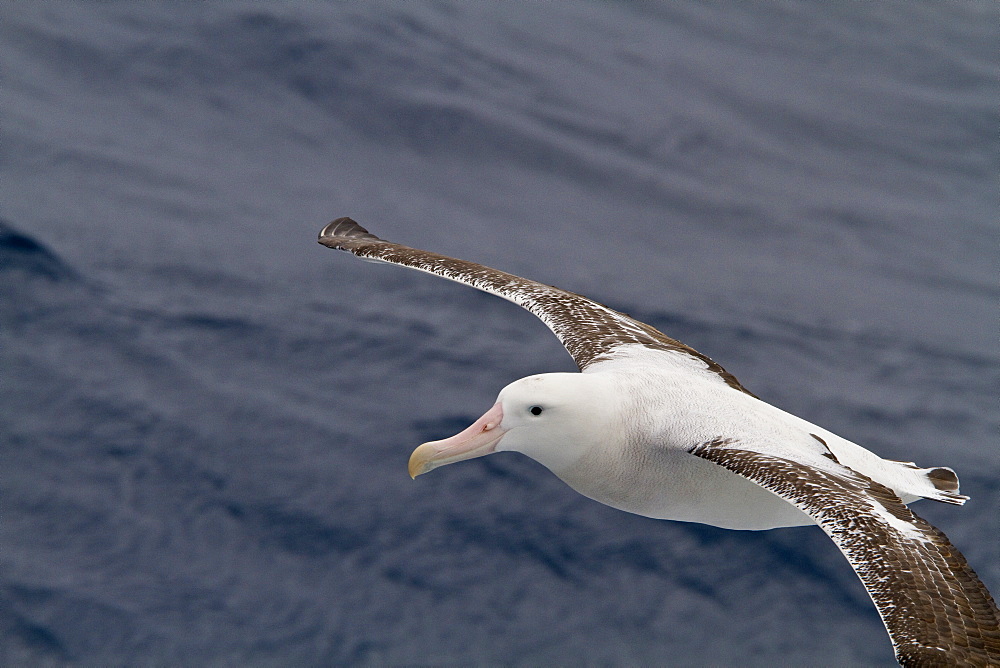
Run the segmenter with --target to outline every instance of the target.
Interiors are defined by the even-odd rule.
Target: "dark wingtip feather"
[[[378,239],[378,237],[368,232],[365,228],[349,217],[342,217],[334,220],[324,227],[319,234],[319,243],[335,248],[337,240],[350,239]]]

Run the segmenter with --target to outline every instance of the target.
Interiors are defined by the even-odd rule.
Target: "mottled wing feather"
[[[872,598],[887,629],[901,666],[1000,666],[1000,613],[989,592],[963,557],[942,532],[912,513],[890,489],[848,468],[831,464],[832,471],[742,448],[741,443],[723,438],[693,447],[691,453],[720,465],[775,493],[813,517],[844,553]]]
[[[577,294],[474,263],[412,248],[380,239],[349,218],[338,218],[325,227],[320,233],[319,242],[331,248],[348,251],[362,258],[384,261],[427,272],[462,283],[504,298],[526,309],[541,319],[561,341],[581,370],[600,360],[608,359],[618,347],[628,344],[639,344],[652,349],[679,352],[701,361],[731,387],[750,394],[735,378],[714,361],[648,325]]]

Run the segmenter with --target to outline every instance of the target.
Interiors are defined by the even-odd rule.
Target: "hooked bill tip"
[[[408,462],[408,472],[412,480],[418,476],[427,472],[430,468],[430,456],[428,453],[429,447],[424,447],[428,444],[422,444],[412,452]]]

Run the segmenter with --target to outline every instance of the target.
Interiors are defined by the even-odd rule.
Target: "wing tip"
[[[351,218],[347,217],[339,217],[328,224],[319,232],[318,242],[332,248],[340,248],[340,242],[347,240],[369,239],[374,240],[379,240],[379,238],[371,233]]]

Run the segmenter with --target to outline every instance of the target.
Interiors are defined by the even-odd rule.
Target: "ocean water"
[[[644,664],[893,665],[891,646],[869,599],[835,546],[816,528],[737,532],[626,515],[582,498],[528,459],[506,454],[463,463],[411,481],[405,463],[415,444],[457,432],[491,405],[499,388],[529,373],[575,368],[558,343],[535,318],[506,302],[430,276],[360,262],[315,244],[316,233],[329,219],[348,214],[384,238],[481,262],[575,291],[634,315],[715,358],[760,397],[892,458],[955,468],[971,501],[962,509],[921,501],[914,509],[948,534],[994,593],[1000,592],[999,321],[1000,63],[995,44],[1000,8],[993,3],[574,3],[0,3],[0,663],[43,665]]]

